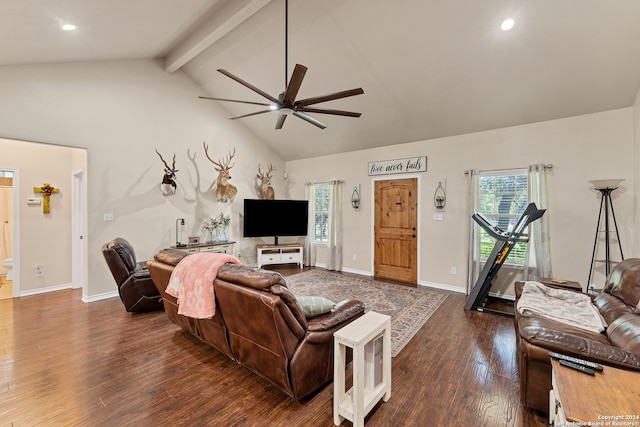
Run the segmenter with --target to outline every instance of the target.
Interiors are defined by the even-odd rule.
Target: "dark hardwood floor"
[[[297,403],[267,382],[170,323],[163,312],[136,314],[126,313],[118,298],[86,304],[81,302],[81,290],[65,290],[40,295],[0,301],[0,426],[174,426],[333,426],[331,384],[303,402]],[[392,396],[388,402],[379,404],[366,419],[367,426],[547,426],[546,416],[526,410],[520,405],[513,319],[484,313],[464,312],[464,295],[450,294],[444,303],[392,363]],[[299,270],[283,269],[285,275]]]

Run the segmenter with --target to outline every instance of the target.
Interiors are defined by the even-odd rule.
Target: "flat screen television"
[[[254,199],[244,199],[244,218],[243,233],[244,237],[274,237],[274,244],[277,245],[279,236],[306,236],[308,224],[308,201],[304,200],[276,200]]]

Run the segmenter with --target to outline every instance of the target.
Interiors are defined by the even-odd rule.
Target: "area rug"
[[[321,296],[336,302],[346,299],[356,299],[362,301],[365,305],[365,311],[374,311],[391,316],[391,343],[392,357],[396,357],[405,346],[444,301],[448,295],[439,292],[426,289],[422,287],[411,287],[365,278],[319,269],[315,269],[285,277],[286,283],[293,294],[297,296]]]

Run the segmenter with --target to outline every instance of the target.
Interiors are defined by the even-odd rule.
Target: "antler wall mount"
[[[235,147],[232,154],[230,150],[228,156],[221,160],[216,162],[208,155],[208,147],[204,141],[203,145],[206,157],[216,166],[216,170],[218,173],[216,184],[216,197],[218,201],[226,203],[231,203],[237,194],[237,188],[230,183],[231,176],[229,171],[234,166],[231,161],[235,155]]]
[[[170,168],[169,166],[160,153],[159,153],[156,148],[156,152],[164,164],[165,170],[161,186],[162,195],[167,196],[175,194],[177,187],[175,180],[177,171],[175,163],[176,163],[176,156],[174,152],[172,165]]]
[[[255,178],[259,181],[259,194],[261,199],[275,199],[275,193],[273,188],[271,185],[272,174],[276,169],[274,168],[272,163],[268,163],[268,169],[266,172],[262,172],[261,168],[261,164],[258,164],[258,173]]]
[[[326,125],[308,114],[313,113],[343,116],[348,117],[360,117],[362,113],[332,109],[312,107],[314,105],[330,101],[362,94],[364,93],[362,88],[352,89],[315,97],[307,98],[295,101],[308,67],[297,63],[291,76],[288,81],[288,0],[285,0],[285,90],[276,98],[229,72],[223,69],[216,70],[267,99],[270,103],[246,101],[214,97],[199,96],[199,98],[221,101],[265,106],[269,108],[264,110],[229,118],[233,120],[276,111],[279,113],[274,129],[281,129],[288,115],[293,115],[306,121],[324,130]]]

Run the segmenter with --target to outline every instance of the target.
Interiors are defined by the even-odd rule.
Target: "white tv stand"
[[[299,265],[302,270],[303,266],[303,245],[299,244],[269,245],[267,244],[257,245],[257,263],[258,269],[264,265],[294,263]]]

